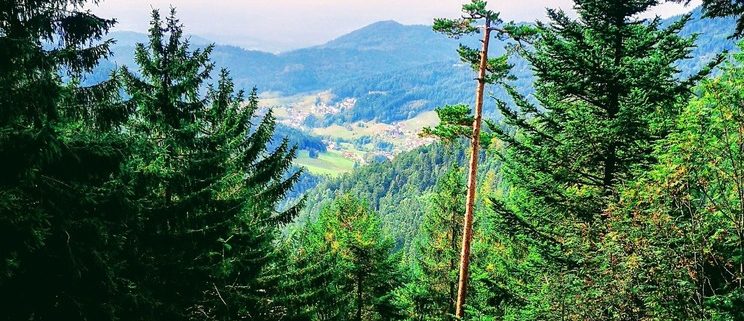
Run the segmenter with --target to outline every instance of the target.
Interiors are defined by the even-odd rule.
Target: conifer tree
[[[443,18],[435,19],[434,30],[445,34],[453,38],[458,38],[482,32],[481,49],[473,49],[461,44],[458,52],[462,61],[470,65],[477,73],[474,113],[467,105],[446,106],[436,110],[441,122],[434,128],[425,128],[423,134],[436,136],[448,140],[460,138],[470,138],[470,160],[468,166],[468,185],[464,218],[461,250],[457,300],[455,308],[457,317],[462,318],[464,314],[464,304],[466,299],[475,206],[475,196],[477,184],[477,176],[481,142],[482,135],[481,131],[485,88],[487,84],[501,83],[508,78],[508,74],[511,67],[508,63],[508,55],[503,55],[496,58],[489,58],[489,47],[492,35],[503,38],[509,35],[518,38],[525,35],[528,30],[512,23],[504,24],[498,13],[488,9],[486,0],[473,0],[462,6],[463,16],[459,19],[449,19]]]
[[[431,207],[425,214],[416,242],[413,256],[415,261],[411,263],[411,279],[404,290],[404,300],[409,307],[408,317],[412,320],[452,320],[454,316],[457,290],[458,265],[464,206],[462,195],[466,189],[462,179],[462,172],[457,167],[453,167],[441,178],[431,198]]]
[[[282,309],[282,319],[291,320],[348,320],[353,303],[353,289],[344,276],[346,266],[338,250],[333,247],[337,245],[327,241],[325,226],[318,222],[294,229],[282,248],[282,254],[286,257],[282,279],[279,286]]]
[[[173,10],[163,22],[158,11],[153,11],[148,44],[138,44],[135,53],[138,75],[123,67],[120,73],[134,113],[126,127],[136,148],[126,167],[140,207],[139,220],[135,223],[130,256],[137,262],[129,271],[144,295],[134,310],[138,317],[162,319],[198,319],[231,320],[239,318],[271,319],[269,277],[263,275],[271,261],[273,239],[278,227],[292,219],[297,211],[296,207],[277,212],[277,206],[298,178],[300,173],[287,174],[296,151],[285,142],[272,152],[267,150],[276,123],[270,113],[253,126],[258,108],[257,93],[253,90],[244,106],[242,92],[235,93],[233,83],[226,71],[221,72],[216,86],[208,87],[206,96],[200,95],[213,67],[209,57],[212,46],[192,51]]]
[[[219,225],[208,227],[207,220],[217,218],[204,210],[202,203],[210,197],[211,177],[202,177],[215,173],[202,171],[199,179],[189,176],[197,172],[198,138],[206,104],[198,94],[212,67],[208,57],[211,47],[190,53],[188,43],[183,39],[181,27],[173,11],[163,24],[158,11],[153,11],[147,44],[136,44],[135,61],[139,67],[140,78],[125,67],[120,72],[125,91],[132,99],[127,103],[133,106],[134,114],[126,127],[136,146],[127,169],[131,172],[131,182],[141,207],[131,250],[136,265],[132,267],[132,279],[139,278],[139,287],[146,289],[147,297],[140,299],[142,310],[136,309],[132,313],[158,318],[181,319],[187,317],[187,311],[206,288],[209,276],[209,258],[205,250],[222,235],[215,227],[225,227]]]
[[[222,176],[217,179],[217,194],[211,202],[217,206],[215,210],[230,217],[229,224],[230,230],[218,240],[221,246],[220,263],[217,267],[214,291],[208,291],[207,303],[220,309],[215,313],[218,319],[232,320],[239,317],[249,316],[254,320],[276,320],[273,301],[277,300],[277,278],[284,275],[271,269],[278,259],[274,241],[279,228],[293,220],[303,205],[304,198],[291,205],[283,205],[287,194],[299,179],[302,172],[291,170],[296,148],[291,146],[284,138],[275,150],[267,150],[270,142],[274,139],[275,121],[270,111],[261,118],[257,117],[259,110],[257,89],[253,89],[245,100],[242,91],[234,93],[234,85],[226,70],[222,70],[216,89],[210,89],[208,96],[210,107],[207,112],[208,147],[203,154],[204,163],[212,165],[203,169],[217,169]],[[281,204],[286,208],[279,210]]]
[[[394,304],[393,295],[398,282],[397,269],[398,256],[393,254],[393,241],[382,228],[382,224],[377,214],[369,209],[366,204],[348,195],[343,195],[322,210],[316,222],[311,223],[301,231],[293,246],[294,255],[290,257],[292,275],[298,275],[302,281],[292,281],[284,286],[290,298],[286,309],[293,319],[328,320],[394,320],[399,318],[399,312]]]
[[[78,320],[82,319],[113,320],[125,295],[120,267],[125,262],[118,256],[123,238],[121,222],[128,205],[125,199],[126,189],[117,179],[126,143],[116,132],[116,125],[126,114],[116,103],[116,86],[108,82],[90,88],[80,88],[76,80],[96,66],[99,60],[108,55],[111,42],[103,38],[115,21],[98,17],[83,9],[86,0],[38,0],[34,1],[3,1],[0,5],[0,157],[3,165],[0,171],[0,284],[2,320]],[[71,80],[63,83],[62,75]]]
[[[534,99],[525,97],[509,87],[517,110],[501,102],[499,106],[507,127],[489,126],[507,144],[504,167],[510,190],[506,205],[498,202],[494,205],[521,240],[518,245],[539,253],[541,258],[534,261],[540,268],[529,271],[530,278],[545,277],[553,282],[553,288],[543,292],[550,311],[541,312],[568,318],[593,319],[613,318],[618,312],[615,306],[591,305],[613,290],[590,279],[598,273],[590,262],[606,224],[605,208],[617,198],[617,188],[632,179],[637,171],[647,169],[654,161],[650,154],[655,142],[666,134],[679,106],[687,100],[693,83],[708,72],[709,67],[689,79],[681,79],[674,64],[687,57],[694,42],[694,37],[684,38],[678,35],[690,16],[686,16],[667,26],[662,26],[660,18],[647,21],[636,17],[660,1],[618,1],[576,0],[578,19],[573,19],[562,11],[548,10],[550,23],[539,23],[533,49],[520,51],[532,66],[536,77]]]
[[[738,320],[744,318],[744,255],[744,141],[744,112],[741,107],[744,78],[744,56],[735,53],[736,63],[725,66],[721,75],[703,82],[697,95],[677,119],[673,133],[659,143],[655,151],[660,162],[624,190],[621,202],[612,208],[611,231],[617,236],[607,239],[603,244],[602,256],[611,258],[622,268],[617,280],[635,280],[623,289],[627,293],[637,292],[649,308],[647,312],[648,317],[657,319],[716,320]]]

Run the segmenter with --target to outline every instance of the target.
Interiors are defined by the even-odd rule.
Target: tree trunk
[[[356,321],[362,321],[363,299],[362,285],[363,281],[362,273],[360,270],[357,274],[357,302]]]
[[[458,289],[456,308],[456,317],[461,320],[464,315],[463,307],[466,299],[469,273],[470,252],[472,237],[473,213],[474,209],[476,184],[476,178],[479,154],[482,113],[482,109],[486,79],[488,56],[488,50],[490,38],[490,20],[486,19],[483,29],[483,36],[477,87],[476,93],[475,114],[471,139],[471,149],[469,166],[467,198],[462,240]]]
[[[605,160],[603,178],[604,192],[606,196],[611,196],[614,191],[614,181],[617,170],[617,137],[610,137],[611,140],[605,151]],[[618,30],[614,42],[614,66],[619,68],[622,63],[623,51],[623,39],[622,30],[624,26],[624,16],[618,16],[615,22],[615,26]],[[609,103],[607,111],[609,121],[614,122],[620,109],[620,84],[619,80],[615,79],[614,84],[611,88]]]
[[[457,216],[460,214],[453,210],[451,214],[450,221],[451,226],[450,245],[452,251],[450,258],[450,263],[448,271],[452,271],[457,268],[457,259],[455,255],[457,251],[457,244],[458,242],[456,233],[458,228],[457,223]],[[448,276],[447,280],[449,284],[449,288],[448,305],[446,312],[447,316],[445,320],[451,320],[451,315],[455,314],[455,306],[457,291],[457,285],[455,280],[451,280]]]

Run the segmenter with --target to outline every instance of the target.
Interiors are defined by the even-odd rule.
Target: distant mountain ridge
[[[431,26],[421,25],[404,25],[392,20],[377,22],[330,41],[325,44],[310,48],[327,49],[347,49],[365,51],[399,52],[404,51],[421,53],[432,55],[424,59],[431,60],[443,60],[452,59],[452,49],[458,45],[458,41],[446,38],[439,34],[434,33]]]
[[[131,31],[113,31],[108,36],[116,40],[115,47],[121,46],[134,47],[138,43],[143,43],[148,41],[148,36],[147,34]],[[189,39],[190,44],[197,46],[205,46],[214,42],[206,38],[197,35],[189,34],[184,37]]]
[[[296,50],[278,54],[244,49],[234,46],[216,44],[213,57],[218,67],[226,67],[230,70],[238,85],[245,88],[258,87],[263,91],[279,92],[288,95],[309,91],[326,90],[359,76],[392,71],[442,61],[458,59],[453,54],[459,43],[436,34],[427,26],[405,26],[393,21],[385,21],[376,23],[342,36],[323,45]],[[113,65],[133,65],[132,51],[135,43],[148,40],[146,35],[133,32],[114,32],[109,35],[118,42],[112,47],[113,56],[107,64],[103,64],[97,72],[107,71]],[[198,36],[190,35],[191,44],[200,47],[211,43],[206,39]]]
[[[315,127],[374,120],[387,123],[408,119],[441,105],[471,102],[474,86],[472,70],[459,62],[456,51],[459,42],[433,32],[429,26],[410,26],[391,21],[382,21],[357,30],[322,45],[276,54],[217,44],[211,56],[218,67],[229,68],[239,88],[249,89],[255,86],[261,91],[287,96],[324,91],[332,92],[338,101],[348,98],[355,98],[355,106],[338,114],[328,115],[315,121]],[[735,25],[734,19],[703,19],[699,8],[693,11],[693,18],[683,30],[682,35],[700,34],[691,59],[680,64],[680,70],[698,70],[717,53],[726,50],[736,50],[735,41],[727,39]],[[148,39],[144,34],[115,32],[109,35],[119,41],[113,48],[114,56],[99,67],[88,80],[94,82],[106,79],[115,65],[133,66],[134,43]],[[310,207],[317,206],[324,197],[362,185],[376,169],[364,167],[341,179],[332,180],[311,195]],[[516,59],[514,72],[518,78],[514,85],[524,91],[529,91],[532,79],[529,66],[522,61]],[[291,136],[292,142],[319,151],[323,150],[317,139],[284,127],[280,135]],[[364,194],[375,208],[384,211],[401,206],[396,200],[385,200],[383,190],[373,193]],[[299,195],[319,183],[316,178],[307,175],[305,182],[295,193]],[[416,177],[427,174],[415,171],[405,174],[412,176],[410,186],[430,186],[432,179],[425,184]],[[196,46],[205,46],[212,41],[198,36],[191,36],[191,43]],[[428,150],[424,148],[405,154],[397,164]],[[424,171],[439,172],[445,162],[437,162]],[[485,110],[488,116],[494,117],[493,101],[489,99]],[[493,42],[494,54],[498,54],[502,46],[501,42]],[[395,172],[379,176],[383,180],[394,180]],[[665,19],[666,24],[680,17]],[[466,43],[476,39],[464,39]],[[373,186],[387,186],[382,183]]]
[[[323,125],[375,120],[388,123],[407,119],[440,105],[469,102],[473,87],[471,70],[459,64],[456,50],[459,42],[476,43],[475,39],[453,40],[433,32],[429,26],[415,25],[403,25],[394,21],[380,21],[320,45],[279,54],[248,50],[233,46],[216,45],[212,56],[217,66],[229,69],[238,87],[249,89],[255,86],[262,92],[272,92],[286,96],[330,90],[339,101],[348,98],[355,98],[357,105],[341,114],[328,116],[318,123]],[[680,65],[681,70],[696,70],[702,67],[715,53],[736,48],[734,41],[727,39],[734,26],[734,19],[702,19],[701,9],[694,9],[692,21],[683,29],[683,34],[699,33],[698,47],[693,53],[693,58]],[[88,81],[94,82],[104,79],[115,65],[133,65],[133,44],[147,38],[143,34],[114,32],[110,35],[119,41],[113,48],[114,56],[102,64]],[[515,60],[516,87],[528,93],[531,80],[529,66]],[[196,46],[203,46],[211,42],[207,39],[191,35],[191,43]],[[504,44],[498,41],[492,43],[493,54],[499,54]],[[667,23],[679,17],[666,19]]]

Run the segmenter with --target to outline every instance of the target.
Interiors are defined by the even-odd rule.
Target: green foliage
[[[423,220],[416,237],[411,261],[407,266],[409,279],[404,288],[399,291],[398,299],[405,308],[407,319],[412,320],[453,320],[456,297],[460,248],[463,225],[464,200],[463,196],[466,191],[462,171],[453,166],[439,181],[429,200],[430,206],[424,215]]]
[[[131,256],[134,262],[129,272],[139,288],[138,314],[168,319],[200,318],[228,320],[250,316],[253,320],[271,319],[271,301],[266,292],[273,279],[265,273],[273,258],[271,245],[277,227],[289,222],[297,212],[297,206],[278,213],[276,208],[300,176],[300,172],[284,177],[296,152],[285,141],[272,151],[266,150],[276,127],[270,112],[253,127],[253,123],[258,107],[256,89],[245,100],[242,92],[234,93],[234,85],[226,70],[221,71],[216,86],[209,86],[206,97],[200,97],[199,93],[213,66],[209,58],[212,47],[190,51],[188,40],[183,39],[181,26],[173,10],[163,23],[157,10],[153,12],[148,44],[138,44],[135,54],[139,68],[139,77],[125,68],[120,72],[134,113],[127,125],[127,133],[137,148],[127,164],[130,185],[134,187],[140,215],[133,225]]]
[[[125,299],[124,282],[119,273],[123,258],[119,256],[124,240],[125,227],[118,224],[129,208],[126,198],[127,189],[118,179],[118,171],[127,142],[115,131],[124,111],[115,104],[104,104],[116,99],[116,88],[109,83],[87,88],[79,88],[77,80],[64,84],[61,75],[76,79],[109,53],[110,42],[103,37],[115,21],[98,17],[83,9],[86,1],[40,0],[36,1],[3,1],[0,5],[0,158],[3,165],[0,171],[0,284],[2,320],[114,319],[120,309],[117,304]]]
[[[509,193],[494,205],[514,243],[514,252],[524,255],[511,258],[516,266],[531,256],[541,257],[541,264],[516,274],[526,278],[514,282],[525,283],[537,280],[550,289],[546,292],[537,284],[531,285],[521,306],[514,308],[522,318],[528,312],[538,319],[546,315],[575,319],[622,319],[642,315],[635,300],[621,307],[610,301],[612,288],[596,279],[606,272],[591,259],[607,227],[605,208],[617,199],[618,188],[655,163],[651,153],[657,141],[668,133],[679,106],[686,101],[695,80],[709,72],[709,67],[687,80],[678,78],[676,64],[689,56],[695,37],[685,38],[678,35],[688,20],[688,15],[664,27],[659,19],[639,21],[636,15],[648,10],[656,1],[633,2],[577,1],[578,19],[573,19],[561,11],[549,10],[550,24],[538,24],[533,48],[519,51],[532,64],[536,78],[534,99],[526,97],[511,88],[507,88],[517,109],[513,109],[506,103],[499,104],[506,126],[489,126],[506,145],[504,156]],[[532,300],[541,301],[542,308]]]
[[[738,320],[744,317],[744,290],[742,286],[744,235],[742,228],[744,149],[744,135],[744,115],[740,106],[744,97],[741,90],[744,85],[743,55],[736,54],[736,65],[726,65],[721,76],[705,81],[699,88],[699,95],[691,102],[677,119],[673,133],[658,145],[655,154],[660,162],[625,190],[622,200],[612,211],[611,236],[607,238],[602,260],[612,260],[623,267],[615,277],[629,281],[623,290],[627,293],[634,293],[646,305],[648,318],[676,320],[692,319],[703,320]]]
[[[497,37],[503,38],[508,35],[508,30],[515,26],[512,22],[502,26],[503,22],[499,17],[498,13],[487,9],[487,1],[473,0],[462,6],[463,17],[458,19],[439,18],[435,19],[433,30],[453,38],[459,38],[465,35],[470,35],[483,32],[489,35],[493,32],[497,34]],[[469,133],[475,125],[475,117],[471,115],[472,110],[466,105],[450,105],[435,109],[441,121],[435,128],[424,128],[423,135],[432,136],[437,136],[445,140],[451,140],[470,136]],[[489,84],[499,84],[508,79],[512,79],[510,72],[513,66],[509,62],[507,53],[495,58],[488,57],[485,63],[485,78],[476,80]],[[484,47],[476,49],[461,44],[458,49],[458,53],[462,62],[469,65],[478,74],[481,66],[481,54],[489,54],[489,48],[485,42]],[[487,141],[489,135],[484,135]]]
[[[271,113],[257,119],[258,103],[255,89],[247,97],[236,91],[227,71],[222,71],[215,86],[204,85],[213,66],[209,59],[211,47],[191,52],[174,12],[163,22],[155,10],[148,43],[138,45],[135,54],[139,69],[137,75],[125,68],[110,80],[89,88],[78,87],[80,73],[91,69],[108,51],[109,41],[100,40],[113,23],[81,10],[83,1],[4,2],[3,6],[2,43],[0,150],[5,167],[0,185],[0,230],[2,237],[0,292],[15,294],[4,298],[0,304],[8,320],[26,319],[105,320],[199,319],[228,320],[243,318],[274,320],[271,295],[277,281],[268,268],[277,261],[272,244],[279,228],[294,218],[302,201],[294,206],[281,204],[301,173],[289,172],[295,152],[286,141],[269,150],[275,126]],[[130,101],[119,100],[120,80]],[[66,71],[68,83],[61,80]]]
[[[297,143],[310,150],[322,150],[322,144],[300,132],[279,128],[270,112],[259,112],[257,90],[243,94],[226,70],[214,71],[211,45],[193,50],[173,12],[163,20],[155,10],[147,42],[130,51],[136,61],[95,86],[81,88],[81,76],[108,54],[111,43],[103,38],[113,22],[83,11],[84,1],[6,1],[0,5],[0,160],[0,285],[2,320],[452,320],[465,188],[460,167],[465,157],[462,149],[436,143],[322,183],[311,197],[304,221],[284,229],[304,203],[296,184],[316,185],[292,166]],[[498,101],[505,122],[488,124],[506,145],[500,158],[483,154],[471,270],[466,320],[744,320],[744,127],[744,55],[740,54],[714,78],[705,80],[689,103],[690,90],[719,60],[694,70],[685,64],[695,37],[685,38],[687,15],[677,22],[639,21],[634,17],[661,1],[577,1],[578,20],[550,10],[551,23],[534,26],[503,24],[482,0],[465,4],[463,19],[437,19],[435,29],[458,38],[477,32],[476,23],[491,20],[498,36],[531,43],[528,47],[511,46],[535,69],[535,96],[526,96],[519,84],[507,83],[511,62],[503,55],[489,61],[489,82],[502,84],[517,108]],[[443,124],[426,132],[459,145],[473,121],[468,105],[451,105],[437,110]],[[405,77],[448,78],[437,86],[460,86],[448,67],[418,75],[415,67],[390,80],[385,73],[367,79],[397,89]],[[704,2],[709,15],[739,15],[739,3]],[[458,53],[471,66],[480,57],[464,45]],[[349,49],[342,40],[328,45],[330,52]],[[368,33],[353,40],[372,47]],[[418,91],[401,99],[435,97]],[[365,146],[376,142],[369,136],[354,142]],[[503,158],[505,181],[496,172]],[[311,78],[289,80],[299,86]],[[362,84],[348,90],[368,92]],[[349,195],[369,199],[369,205]]]
[[[274,137],[287,138],[289,146],[296,146],[298,150],[306,150],[310,153],[316,155],[319,153],[326,152],[327,148],[322,139],[307,132],[302,130],[287,126],[288,125],[277,124],[274,133]],[[273,150],[281,146],[282,140],[273,140],[271,146],[270,144],[269,149]]]
[[[464,205],[463,195],[466,190],[461,167],[452,165],[446,173],[442,175],[433,192],[428,195],[428,206],[404,267],[406,279],[405,285],[396,292],[396,298],[407,320],[454,320],[454,306],[456,298]],[[499,225],[498,218],[485,207],[475,213],[475,220],[470,277],[466,320],[488,320],[510,317],[516,319],[521,318],[508,313],[507,309],[519,303],[524,303],[525,285],[510,283],[521,269],[534,262],[516,262],[507,260],[515,254],[509,252],[509,235],[498,232],[505,226]],[[483,181],[478,190],[478,195],[491,195],[491,188],[497,186],[499,177],[494,171],[485,172]],[[479,202],[489,204],[488,199],[479,199]]]
[[[441,178],[453,165],[464,165],[465,155],[463,149],[458,147],[461,142],[454,142],[450,144],[439,143],[426,146],[399,155],[392,161],[367,165],[341,177],[324,181],[308,193],[308,198],[302,215],[297,220],[301,222],[314,219],[326,200],[331,199],[343,194],[349,194],[368,200],[370,207],[379,212],[384,226],[392,235],[396,242],[396,248],[402,249],[407,256],[410,251],[412,243],[418,232],[427,205],[427,198]],[[497,159],[486,157],[486,153],[482,154],[483,161],[479,169],[480,175],[497,171],[500,163]]]
[[[450,141],[467,138],[471,135],[471,129],[474,119],[472,115],[472,109],[466,105],[461,104],[459,105],[449,105],[435,109],[440,120],[440,124],[433,128],[424,128],[422,134],[424,136],[431,136],[438,137],[446,141]]]
[[[393,320],[398,317],[397,307],[393,304],[392,295],[399,282],[396,267],[399,256],[393,254],[394,242],[383,229],[379,216],[365,204],[347,195],[340,197],[321,211],[316,221],[297,231],[290,239],[287,251],[289,266],[283,287],[286,292],[286,318],[291,320]]]

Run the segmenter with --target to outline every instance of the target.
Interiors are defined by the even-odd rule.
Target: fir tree
[[[267,150],[270,142],[274,137],[276,123],[270,111],[261,118],[256,118],[259,110],[257,89],[253,89],[245,100],[242,92],[234,93],[234,85],[227,72],[223,70],[218,81],[218,86],[209,93],[210,108],[207,113],[208,147],[202,156],[211,169],[218,169],[222,176],[217,180],[217,193],[211,202],[220,205],[215,209],[231,217],[229,223],[230,230],[218,240],[222,246],[216,273],[216,287],[208,292],[207,302],[211,301],[211,306],[218,307],[220,311],[215,313],[219,319],[232,320],[236,318],[249,316],[254,320],[274,320],[276,307],[272,302],[277,300],[277,279],[283,274],[270,268],[281,261],[274,248],[274,240],[279,229],[294,219],[303,205],[304,198],[288,206],[285,201],[286,196],[300,177],[302,171],[292,171],[292,161],[295,156],[295,149],[284,138],[275,150]]]
[[[461,178],[463,173],[456,167],[452,167],[439,181],[431,197],[431,207],[425,214],[416,242],[413,256],[415,261],[410,264],[411,279],[403,291],[402,299],[409,308],[408,317],[412,320],[450,320],[454,319],[457,288],[457,278],[462,228],[462,213],[464,209],[464,203],[461,196],[465,191],[465,186]]]
[[[232,320],[238,318],[271,319],[270,277],[263,275],[271,261],[272,242],[278,227],[292,219],[297,211],[296,207],[277,212],[277,206],[299,177],[299,172],[286,175],[296,151],[285,142],[272,152],[267,150],[276,123],[270,113],[253,126],[258,107],[257,94],[253,91],[243,107],[243,93],[234,93],[234,85],[226,71],[221,72],[216,87],[209,87],[205,98],[200,95],[213,66],[209,58],[212,46],[192,51],[173,10],[163,23],[157,11],[153,11],[148,44],[138,44],[135,54],[140,76],[124,68],[121,75],[134,112],[126,129],[136,148],[126,167],[140,207],[139,219],[132,227],[136,229],[132,238],[131,255],[136,263],[129,272],[144,294],[134,312],[143,318]]]
[[[743,56],[736,53],[736,64],[724,67],[722,75],[706,81],[700,86],[699,95],[693,99],[677,119],[673,133],[658,144],[655,152],[660,162],[624,190],[622,201],[612,207],[611,232],[613,236],[603,243],[603,256],[621,266],[615,280],[631,280],[635,282],[616,282],[625,285],[624,292],[637,292],[647,304],[649,318],[673,320],[738,320],[744,318],[744,287],[742,283],[744,272],[744,164],[744,115],[741,106],[744,81]]]
[[[398,282],[396,270],[398,256],[393,255],[393,242],[383,229],[379,217],[364,204],[348,195],[343,195],[322,210],[317,220],[300,231],[300,237],[294,241],[291,275],[297,275],[302,281],[294,281],[284,285],[289,297],[287,310],[293,319],[328,320],[394,320],[400,317],[393,299],[393,294]]]
[[[115,21],[98,17],[83,9],[87,1],[57,0],[3,1],[0,5],[0,158],[3,164],[0,176],[0,284],[2,319],[67,320],[93,319],[100,320],[116,319],[120,303],[126,296],[120,268],[125,262],[119,255],[123,238],[122,224],[128,205],[125,199],[126,189],[117,179],[126,143],[116,131],[116,125],[127,114],[116,102],[116,85],[108,82],[93,87],[79,88],[77,80],[108,54],[111,41],[102,39]],[[64,84],[62,75],[71,80]]]
[[[612,292],[611,287],[591,281],[599,273],[591,263],[594,251],[606,225],[604,212],[609,203],[616,200],[618,187],[632,179],[637,171],[647,169],[654,161],[650,154],[655,142],[667,133],[678,108],[690,95],[690,86],[708,72],[709,67],[689,79],[680,79],[675,64],[687,57],[695,39],[677,35],[691,16],[686,16],[667,26],[662,26],[659,17],[648,21],[636,18],[659,1],[616,1],[578,0],[575,7],[579,17],[574,20],[562,11],[548,10],[550,24],[539,23],[533,49],[520,51],[533,67],[536,78],[534,99],[525,97],[508,87],[518,110],[513,110],[505,103],[498,104],[508,126],[490,126],[507,145],[505,155],[505,171],[510,190],[506,204],[496,203],[495,207],[518,235],[514,244],[539,253],[540,260],[532,256],[534,267],[528,278],[544,277],[554,284],[546,289],[535,288],[531,299],[547,302],[547,311],[539,312],[567,318],[602,319],[617,317],[619,307],[599,303]]]
[[[282,319],[291,320],[348,320],[353,302],[353,289],[346,280],[343,274],[347,267],[340,254],[333,246],[338,244],[329,243],[325,238],[327,233],[323,224],[313,223],[293,231],[281,250],[287,259],[282,267],[285,271],[279,286],[283,314]]]

